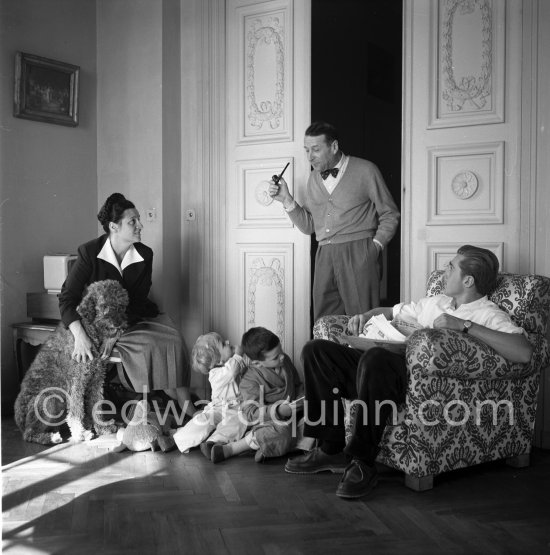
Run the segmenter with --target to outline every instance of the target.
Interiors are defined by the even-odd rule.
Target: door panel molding
[[[504,93],[505,28],[505,4],[500,0],[440,0],[432,13],[431,35],[434,39],[431,47],[432,61],[432,84],[429,128],[447,127],[504,122]]]
[[[532,227],[532,193],[524,193],[531,185],[525,168],[530,156],[525,144],[525,96],[532,86],[524,77],[525,67],[532,71],[530,54],[525,45],[525,27],[526,8],[533,1],[455,0],[414,0],[404,3],[404,61],[403,168],[402,262],[404,299],[419,298],[425,293],[426,269],[433,267],[432,253],[426,245],[443,244],[500,244],[503,271],[528,271],[523,262],[525,248],[529,253],[530,245],[523,245],[524,232]]]
[[[226,291],[221,307],[220,320],[231,341],[238,341],[244,331],[252,326],[266,326],[279,336],[284,349],[299,369],[301,349],[310,337],[310,237],[301,233],[292,223],[280,203],[271,199],[267,193],[268,181],[290,162],[284,176],[297,200],[303,196],[310,170],[303,152],[303,134],[310,121],[310,92],[311,6],[309,0],[226,0],[226,72],[227,78],[226,101],[226,178],[223,183],[226,229],[221,245],[225,252],[226,265],[219,277]],[[293,86],[298,76],[300,87]]]

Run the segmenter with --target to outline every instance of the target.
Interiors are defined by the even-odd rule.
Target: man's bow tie
[[[321,176],[323,180],[327,180],[326,179],[329,175],[330,174],[334,177],[338,176],[339,168],[331,168],[333,169],[328,169],[321,172]]]

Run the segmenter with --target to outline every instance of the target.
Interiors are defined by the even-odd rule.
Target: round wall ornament
[[[453,178],[452,185],[453,193],[459,198],[464,200],[472,197],[476,192],[478,188],[478,177],[471,171],[461,171]]]
[[[268,206],[272,203],[274,199],[269,195],[269,187],[272,183],[269,181],[262,181],[258,183],[255,189],[255,195],[256,201],[260,204],[264,206]]]

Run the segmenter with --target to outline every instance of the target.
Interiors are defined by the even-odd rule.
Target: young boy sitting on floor
[[[178,429],[174,435],[174,439],[178,448],[182,453],[186,453],[193,447],[200,446],[202,452],[210,459],[210,445],[215,444],[226,444],[242,438],[247,428],[247,422],[239,413],[241,398],[239,391],[239,383],[243,374],[246,370],[246,365],[240,347],[233,347],[216,332],[210,332],[199,337],[193,347],[191,357],[193,370],[207,375],[212,389],[211,401],[184,426]],[[208,438],[209,444],[203,443]]]
[[[248,330],[242,337],[241,346],[248,363],[248,369],[241,381],[239,387],[242,398],[241,412],[250,426],[244,438],[230,443],[212,445],[211,460],[215,463],[251,449],[256,451],[255,460],[261,463],[265,458],[281,456],[295,449],[311,449],[314,441],[303,437],[303,423],[297,423],[297,417],[303,410],[303,385],[297,371],[289,358],[283,351],[278,336],[263,327],[255,327]]]

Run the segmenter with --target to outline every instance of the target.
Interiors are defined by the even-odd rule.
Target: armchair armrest
[[[465,380],[484,380],[501,379],[506,380],[523,378],[532,374],[540,368],[533,364],[533,358],[529,364],[512,363],[500,355],[485,343],[471,336],[454,330],[442,329],[430,329],[426,328],[413,333],[408,340],[407,355],[407,365],[411,374],[417,374],[417,379],[429,376],[435,376]]]
[[[347,324],[350,318],[348,315],[330,315],[328,316],[323,316],[316,321],[313,328],[313,335],[314,339],[323,339],[338,342],[336,337],[343,334],[348,335]]]

